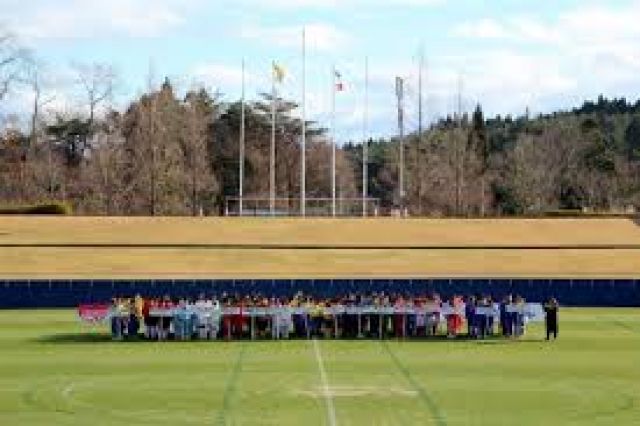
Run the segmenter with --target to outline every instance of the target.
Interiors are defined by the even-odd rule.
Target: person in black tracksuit
[[[557,339],[558,331],[558,314],[559,308],[557,300],[555,298],[551,298],[544,307],[545,312],[546,334],[546,340],[550,340],[552,334],[555,341]]]
[[[473,296],[469,297],[465,306],[465,314],[467,323],[468,331],[468,338],[476,338],[478,334],[477,323],[477,317],[475,313],[476,303],[476,298]]]

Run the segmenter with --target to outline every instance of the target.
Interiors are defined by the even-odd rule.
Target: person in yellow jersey
[[[334,329],[334,319],[333,315],[331,311],[331,304],[329,301],[325,301],[321,306],[322,307],[323,321],[323,333],[322,333],[325,338],[329,338],[333,335]]]
[[[311,318],[312,328],[311,332],[312,336],[317,337],[321,335],[322,327],[323,315],[324,311],[321,302],[317,301],[317,302],[311,301]]]
[[[135,314],[136,316],[139,320],[143,318],[143,314],[144,300],[140,294],[137,294],[134,299]]]
[[[140,323],[138,313],[137,306],[135,298],[133,299],[127,299],[127,306],[129,315],[128,319],[127,328],[127,336],[130,338],[135,338],[138,336],[139,326]]]
[[[118,329],[120,339],[124,338],[128,333],[128,327],[129,323],[130,311],[129,300],[125,298],[116,298],[116,314],[118,317]]]
[[[138,336],[139,331],[141,322],[143,316],[143,312],[144,302],[141,296],[138,293],[134,298],[129,300],[129,309],[128,334],[129,338],[134,338]]]
[[[308,296],[303,305],[307,313],[304,318],[305,322],[305,332],[308,338],[312,335],[313,331],[313,324],[312,315],[314,306],[312,301]]]

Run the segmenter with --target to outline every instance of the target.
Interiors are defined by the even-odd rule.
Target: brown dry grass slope
[[[503,277],[640,277],[640,248],[640,226],[630,220],[619,219],[465,220],[391,219],[345,220],[313,219],[127,218],[52,217],[0,217],[0,258],[0,277],[79,277],[94,278],[117,277],[357,277],[436,276]],[[53,247],[67,244],[171,244],[185,247],[92,248]],[[267,248],[271,245],[323,246],[317,249]],[[239,246],[232,248],[201,248],[188,245],[229,244]],[[616,249],[592,247],[601,245],[626,245],[630,247]],[[340,246],[366,246],[370,249],[339,249]],[[241,245],[267,245],[264,249],[242,248]],[[417,246],[438,246],[438,249],[410,249]],[[32,247],[7,247],[8,244],[26,244]],[[443,249],[450,246],[468,247],[464,249]],[[46,247],[36,247],[40,244],[54,245]]]

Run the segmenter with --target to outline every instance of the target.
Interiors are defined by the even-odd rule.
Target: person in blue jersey
[[[488,316],[486,311],[489,306],[487,297],[480,297],[477,302],[477,307],[476,311],[474,320],[475,320],[477,331],[477,337],[481,339],[485,339],[488,333]]]
[[[495,314],[494,305],[494,299],[490,296],[488,297],[487,298],[487,304],[488,306],[491,310],[490,314],[487,317],[487,331],[486,329],[487,336],[494,336],[494,318]]]
[[[174,336],[176,340],[186,340],[186,324],[187,320],[186,315],[186,303],[184,299],[179,299],[174,311],[173,319],[174,331]]]
[[[113,298],[110,312],[111,318],[111,332],[113,340],[120,340],[122,336],[121,322],[118,310],[118,306],[119,302],[118,298]]]
[[[524,311],[525,299],[517,295],[515,299],[515,304],[517,308],[513,314],[513,334],[516,338],[520,337],[524,335],[525,329],[525,320]]]

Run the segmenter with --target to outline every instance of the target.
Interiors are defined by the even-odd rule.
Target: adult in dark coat
[[[559,306],[557,301],[555,298],[551,298],[544,306],[545,313],[546,333],[546,340],[550,340],[551,335],[553,335],[554,340],[557,339],[558,331],[558,316]]]

